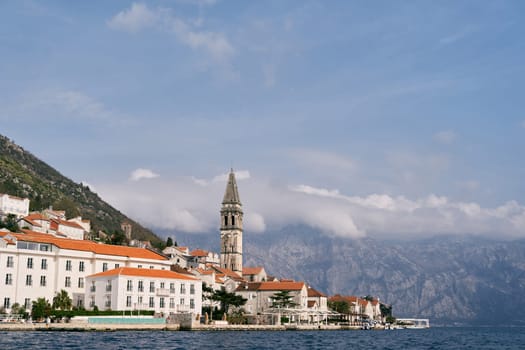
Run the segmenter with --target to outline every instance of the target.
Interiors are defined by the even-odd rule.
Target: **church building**
[[[220,266],[231,270],[242,276],[243,266],[242,255],[243,247],[242,243],[243,229],[243,216],[242,205],[240,201],[235,176],[233,169],[231,169],[220,213],[221,217],[220,233],[221,237],[221,245]]]

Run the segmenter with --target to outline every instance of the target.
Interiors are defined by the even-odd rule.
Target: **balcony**
[[[165,297],[170,295],[170,291],[169,289],[161,288],[157,288],[156,291],[156,295],[158,296]]]

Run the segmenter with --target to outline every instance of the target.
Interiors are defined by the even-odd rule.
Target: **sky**
[[[76,182],[87,184],[105,200],[148,227],[176,232],[199,233],[217,230],[227,173],[234,168],[245,215],[245,233],[261,234],[291,224],[306,224],[330,236],[355,238],[368,236],[417,238],[441,234],[473,234],[505,238],[525,238],[525,63],[525,1],[512,1],[262,1],[192,0],[127,1],[72,1],[0,0],[0,132]]]

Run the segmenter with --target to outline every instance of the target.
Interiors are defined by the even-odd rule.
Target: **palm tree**
[[[66,291],[62,289],[61,291],[57,293],[53,299],[53,308],[55,309],[66,310],[70,310],[72,307],[72,301],[67,292],[68,291]]]

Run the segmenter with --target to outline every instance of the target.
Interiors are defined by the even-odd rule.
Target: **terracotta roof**
[[[123,267],[118,268],[95,274],[88,276],[93,277],[112,276],[121,275],[143,277],[151,277],[171,279],[182,279],[187,280],[198,281],[199,280],[188,275],[175,272],[168,270],[150,269]]]
[[[79,229],[84,230],[84,228],[75,222],[73,222],[57,219],[53,219],[50,221],[54,222],[58,223],[57,224],[71,227]]]
[[[263,267],[243,267],[242,272],[243,275],[255,275],[261,273],[263,269]]]
[[[326,295],[322,293],[311,287],[309,287],[308,290],[308,297],[326,297]]]
[[[195,249],[197,250],[193,250],[190,254],[192,256],[200,257],[204,257],[208,256],[208,251],[200,249]]]
[[[23,229],[23,234],[11,234],[18,240],[23,241],[43,243],[50,243],[62,249],[66,249],[92,252],[97,254],[138,258],[144,259],[161,260],[167,261],[167,258],[153,251],[147,249],[114,245],[100,244],[92,241],[71,239],[67,238],[60,238],[47,234],[45,234]]]
[[[25,217],[24,218],[24,219],[33,221],[35,220],[48,221],[50,220],[41,214],[39,213],[34,213],[29,215]]]
[[[306,285],[302,282],[247,282],[247,283],[240,284],[236,291],[297,291],[302,289]]]
[[[235,280],[242,280],[242,277],[232,270],[211,265],[213,266],[210,267],[212,267],[217,271]]]
[[[43,226],[39,224],[34,221],[31,220],[26,217],[24,218],[22,218],[22,220],[32,225],[32,226],[41,227]]]
[[[352,304],[353,303],[358,303],[360,299],[359,297],[355,296],[342,296],[338,294],[335,295],[329,298],[329,301],[345,301]]]

